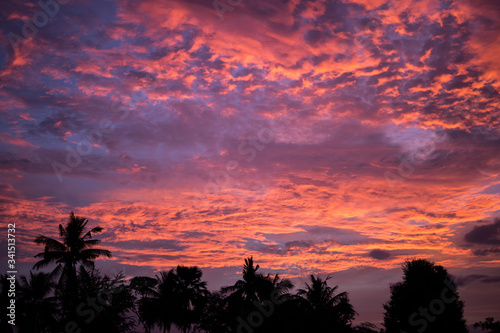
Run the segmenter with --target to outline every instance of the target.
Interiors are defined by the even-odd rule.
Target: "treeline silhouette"
[[[403,264],[403,281],[392,285],[390,299],[384,306],[384,325],[380,329],[368,322],[354,327],[352,323],[357,314],[349,300],[348,294],[329,284],[331,278],[311,275],[308,283],[295,292],[291,281],[278,275],[262,274],[251,256],[245,259],[241,278],[234,285],[222,288],[216,292],[208,291],[200,268],[180,266],[167,271],[161,271],[155,278],[140,276],[126,280],[122,272],[114,276],[103,275],[94,266],[94,261],[100,257],[111,257],[110,251],[94,248],[101,242],[92,236],[104,230],[98,226],[86,231],[87,220],[71,212],[67,225],[59,225],[59,240],[39,235],[34,241],[45,249],[34,257],[40,258],[28,276],[14,281],[7,275],[1,275],[0,305],[1,309],[0,332],[60,332],[69,333],[92,332],[151,332],[155,330],[170,332],[174,327],[185,333],[203,332],[220,333],[308,332],[421,333],[455,333],[468,332],[463,315],[463,305],[455,284],[445,268],[423,259],[407,261]],[[500,322],[490,318],[473,325],[491,333],[500,333]],[[10,288],[15,285],[16,297],[15,327],[9,323]],[[55,264],[51,273],[37,272],[40,268]]]

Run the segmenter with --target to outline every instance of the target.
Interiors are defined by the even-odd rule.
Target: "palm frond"
[[[65,238],[67,234],[66,235],[66,231],[64,227],[60,224],[59,225],[59,235],[61,238]]]
[[[98,245],[101,241],[102,240],[92,239],[88,239],[83,242],[83,248],[89,248],[95,245]]]
[[[99,226],[93,228],[85,234],[83,238],[90,238],[92,237],[92,233],[97,233],[102,232],[103,228]]]
[[[50,264],[55,260],[51,259],[45,258],[35,263],[35,264],[33,268],[34,270],[38,270],[49,265]]]
[[[63,270],[63,266],[62,264],[58,264],[54,270],[49,274],[48,278],[52,281],[53,281],[55,277],[59,275],[62,271]]]
[[[223,287],[220,289],[222,293],[227,294],[225,293],[233,292],[237,291],[239,288],[238,286],[234,285],[233,286],[229,286]]]
[[[25,277],[24,275],[20,277],[20,280],[21,288],[26,288],[24,287],[29,286],[29,284],[27,280],[26,275]]]
[[[68,252],[64,251],[51,251],[46,248],[45,247],[45,251],[37,254],[36,256],[35,254],[35,258],[43,258],[49,260],[55,261],[65,257]]]
[[[47,248],[51,250],[65,251],[66,248],[65,245],[58,241],[58,240],[40,235],[39,236],[35,238],[34,242],[38,245],[43,245]]]
[[[109,250],[99,249],[85,249],[80,252],[80,257],[85,260],[93,259],[97,259],[99,257],[104,256],[108,258],[112,258],[112,254]]]
[[[82,260],[81,262],[82,266],[80,267],[85,267],[90,269],[94,269],[95,265],[93,261],[89,260]]]

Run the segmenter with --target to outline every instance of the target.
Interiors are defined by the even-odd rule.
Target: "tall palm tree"
[[[224,306],[229,317],[233,319],[229,323],[235,329],[239,325],[238,318],[248,318],[249,314],[256,310],[256,306],[270,302],[273,297],[276,297],[283,301],[290,299],[289,290],[293,288],[291,281],[287,279],[281,279],[277,273],[274,277],[269,274],[265,275],[258,272],[259,265],[254,265],[253,257],[248,257],[245,261],[243,268],[243,278],[239,280],[232,286],[224,287],[220,289],[223,294],[231,293],[226,297]],[[274,314],[272,319],[268,319],[264,325],[255,331],[258,332],[266,326],[271,324],[277,318]]]
[[[193,267],[177,266],[177,268],[169,271],[162,271],[157,278],[157,285],[144,294],[150,295],[141,299],[141,315],[147,323],[148,329],[155,325],[159,326],[163,331],[169,332],[172,325],[177,326],[184,333],[190,332],[194,324],[196,324],[200,321],[203,309],[209,294],[205,282],[201,280],[202,272],[198,267]]]
[[[270,274],[265,275],[258,273],[259,265],[254,266],[253,256],[245,259],[245,263],[243,267],[243,279],[238,281],[232,286],[225,287],[220,290],[224,293],[231,292],[230,298],[236,299],[234,298],[240,299],[246,302],[253,302],[254,300],[261,301],[268,300],[273,290],[278,290],[278,294],[283,295],[287,293],[294,285],[287,279],[281,279],[277,273],[273,278]]]
[[[56,323],[57,304],[52,292],[55,286],[48,274],[42,272],[36,273],[30,272],[29,278],[23,275],[20,279],[19,292],[20,311],[24,320],[20,320],[20,327],[21,331],[32,332],[51,332]]]
[[[262,274],[258,273],[259,265],[254,266],[253,256],[248,258],[244,259],[243,272],[243,279],[236,282],[233,286],[224,287],[220,290],[224,293],[231,292],[230,298],[237,298],[246,301],[250,302],[258,298],[258,292],[262,284],[264,279]]]
[[[151,325],[148,325],[148,321],[145,319],[148,315],[147,309],[143,308],[143,299],[145,299],[151,294],[151,290],[155,288],[157,281],[156,279],[144,276],[140,276],[130,279],[130,288],[134,296],[134,306],[132,310],[137,317],[140,323],[143,325],[145,333],[151,333],[151,327],[153,324],[153,319]],[[146,314],[146,317],[143,315]]]
[[[332,287],[328,286],[328,280],[332,277],[328,276],[324,280],[319,277],[310,276],[310,284],[306,283],[306,288],[297,290],[297,295],[303,298],[309,305],[311,313],[311,319],[316,327],[316,329],[322,329],[326,330],[331,328],[341,330],[350,326],[351,322],[356,314],[352,306],[349,302],[348,294],[344,292],[336,294],[339,285]]]
[[[194,324],[199,323],[203,312],[203,308],[207,301],[209,294],[206,286],[206,282],[201,280],[202,276],[202,271],[196,266],[191,267],[181,266],[177,266],[176,271],[177,281],[176,296],[180,301],[178,305],[179,316],[175,324],[185,333],[189,333]]]
[[[176,277],[173,269],[169,271],[161,271],[160,274],[156,276],[157,280],[156,285],[144,293],[148,296],[142,298],[140,302],[140,307],[139,311],[149,329],[150,329],[157,325],[164,333],[169,332],[174,321],[177,309],[176,299],[174,291],[176,287]]]
[[[73,296],[77,294],[77,280],[76,273],[78,264],[88,268],[93,268],[94,264],[94,260],[102,256],[111,258],[111,252],[107,250],[92,248],[101,241],[91,238],[93,234],[101,232],[104,229],[98,226],[86,232],[86,226],[88,222],[86,218],[75,216],[74,212],[71,212],[66,226],[59,224],[59,235],[60,241],[55,239],[40,235],[33,241],[37,244],[44,246],[44,251],[34,257],[43,258],[34,265],[34,269],[38,270],[53,263],[57,264],[56,268],[52,271],[51,276],[54,277],[60,275],[58,286],[59,290],[62,294],[64,307],[68,310],[74,310],[75,301]]]

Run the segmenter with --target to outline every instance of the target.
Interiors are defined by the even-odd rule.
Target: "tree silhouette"
[[[218,292],[210,293],[210,295],[206,298],[206,302],[201,315],[200,321],[196,326],[194,332],[201,333],[207,332],[214,333],[227,333],[232,332],[230,325],[232,319],[231,314],[227,307],[227,303],[222,293]]]
[[[494,318],[492,317],[487,317],[484,322],[478,322],[473,325],[475,329],[479,327],[483,330],[488,330],[488,332],[486,333],[500,333],[500,321],[498,321],[494,322]]]
[[[148,327],[150,329],[156,325],[164,332],[169,332],[174,321],[176,308],[174,291],[175,289],[175,274],[173,270],[167,271],[169,272],[163,271],[157,277],[157,283],[155,287],[150,289],[148,293],[150,296],[145,297],[141,300],[140,307],[140,312]]]
[[[339,285],[332,287],[328,286],[328,280],[332,277],[328,276],[323,280],[319,277],[310,276],[310,284],[306,283],[306,288],[298,290],[297,295],[302,297],[306,301],[309,306],[310,312],[310,316],[309,320],[313,331],[334,331],[338,332],[349,331],[351,323],[356,313],[349,301],[348,294],[344,292],[336,294]]]
[[[78,312],[79,316],[76,321],[80,329],[84,332],[96,332],[119,333],[131,332],[136,323],[131,315],[134,305],[134,297],[130,288],[125,285],[125,275],[121,272],[113,276],[101,275],[98,269],[93,269],[88,273],[83,266],[80,266],[80,274],[78,275],[79,289],[79,301]]]
[[[206,287],[206,282],[202,281],[202,271],[197,267],[192,267],[178,266],[176,270],[177,283],[176,284],[176,297],[181,301],[177,304],[179,315],[175,322],[178,327],[185,333],[189,333],[191,330],[193,325],[199,323],[203,310],[205,304],[209,293]]]
[[[19,310],[21,314],[21,318],[18,322],[19,329],[23,332],[31,332],[35,333],[42,332],[51,332],[57,322],[56,318],[57,310],[57,303],[55,298],[52,293],[55,285],[49,275],[41,272],[37,273],[30,272],[29,278],[21,276],[19,284]]]
[[[151,329],[142,313],[141,309],[141,305],[142,299],[144,299],[151,294],[151,290],[153,290],[157,283],[156,279],[144,276],[139,276],[131,279],[129,287],[134,295],[134,305],[132,310],[135,314],[140,322],[143,326],[146,333],[150,333]]]
[[[231,319],[229,324],[235,332],[237,327],[252,313],[258,308],[268,308],[270,311],[270,301],[273,297],[278,298],[283,302],[289,298],[289,291],[294,287],[289,279],[281,279],[277,273],[274,277],[269,274],[265,275],[258,272],[259,265],[254,265],[253,256],[245,259],[243,267],[243,278],[231,286],[221,288],[221,294],[229,294],[226,298],[225,307],[229,316]],[[276,321],[278,320],[278,316],[273,315],[272,318],[269,318],[257,328],[255,328],[255,332],[268,332],[272,326],[276,325]],[[272,313],[277,310],[274,304]]]
[[[293,286],[290,280],[286,279],[281,279],[277,273],[273,278],[270,274],[265,275],[258,273],[259,265],[254,266],[253,256],[245,259],[245,263],[243,266],[243,279],[238,281],[232,286],[225,287],[220,290],[224,293],[231,293],[230,298],[237,298],[250,303],[255,300],[262,301],[269,299],[270,295],[273,290],[277,290],[280,295],[286,294]]]
[[[391,286],[391,298],[384,306],[384,325],[386,333],[416,332],[437,333],[448,332],[461,333],[468,332],[463,315],[463,302],[459,300],[457,289],[446,269],[424,259],[406,261],[403,265],[403,281]]]
[[[177,266],[177,268],[169,271],[162,271],[157,278],[157,283],[155,287],[144,291],[144,295],[150,295],[141,299],[139,312],[149,330],[156,325],[165,332],[169,332],[172,325],[177,326],[184,333],[189,333],[195,324],[199,323],[203,312],[203,307],[209,294],[206,288],[206,282],[201,281],[202,271],[197,267],[191,267]]]
[[[107,250],[92,248],[101,241],[92,238],[92,234],[98,233],[104,230],[100,227],[95,227],[86,232],[86,227],[88,220],[82,217],[76,216],[71,212],[66,226],[59,225],[59,237],[61,241],[55,239],[40,235],[33,241],[37,244],[44,246],[44,251],[34,257],[43,258],[34,265],[34,269],[39,269],[54,263],[57,264],[56,268],[52,271],[51,276],[60,276],[58,287],[63,304],[63,309],[66,315],[75,310],[75,302],[74,295],[78,294],[77,289],[77,278],[76,273],[78,264],[91,269],[94,267],[94,260],[102,256],[111,258],[111,252]]]
[[[238,281],[232,286],[225,287],[220,290],[224,293],[231,293],[230,297],[234,299],[235,298],[248,302],[252,302],[254,300],[262,298],[263,289],[263,285],[269,282],[265,278],[262,274],[258,273],[259,265],[254,266],[253,257],[249,257],[244,260],[243,271],[243,279]],[[270,295],[266,295],[263,297],[267,297]]]
[[[353,328],[353,332],[362,333],[377,333],[380,331],[376,328],[378,327],[372,323],[368,322],[364,322],[359,325]]]

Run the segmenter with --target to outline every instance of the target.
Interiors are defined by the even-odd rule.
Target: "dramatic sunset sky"
[[[129,276],[151,275],[179,264],[200,266],[211,290],[236,282],[245,257],[253,256],[264,272],[279,273],[301,286],[308,274],[332,274],[332,282],[349,292],[359,320],[381,323],[384,303],[389,299],[389,284],[401,280],[401,264],[405,259],[426,258],[446,267],[458,280],[469,324],[491,315],[500,320],[500,219],[500,148],[500,3],[496,0],[453,1],[375,0],[328,1],[232,0],[232,6],[211,0],[67,1],[46,15],[36,1],[7,0],[0,6],[0,191],[2,228],[16,222],[19,272],[25,275],[36,260],[33,256],[42,250],[31,242],[39,234],[56,237],[58,223],[65,223],[70,211],[90,219],[90,225],[104,227],[101,247],[111,250],[115,257],[98,262],[103,273],[122,270]],[[29,28],[35,16],[36,32]],[[2,238],[2,259],[7,250]]]

